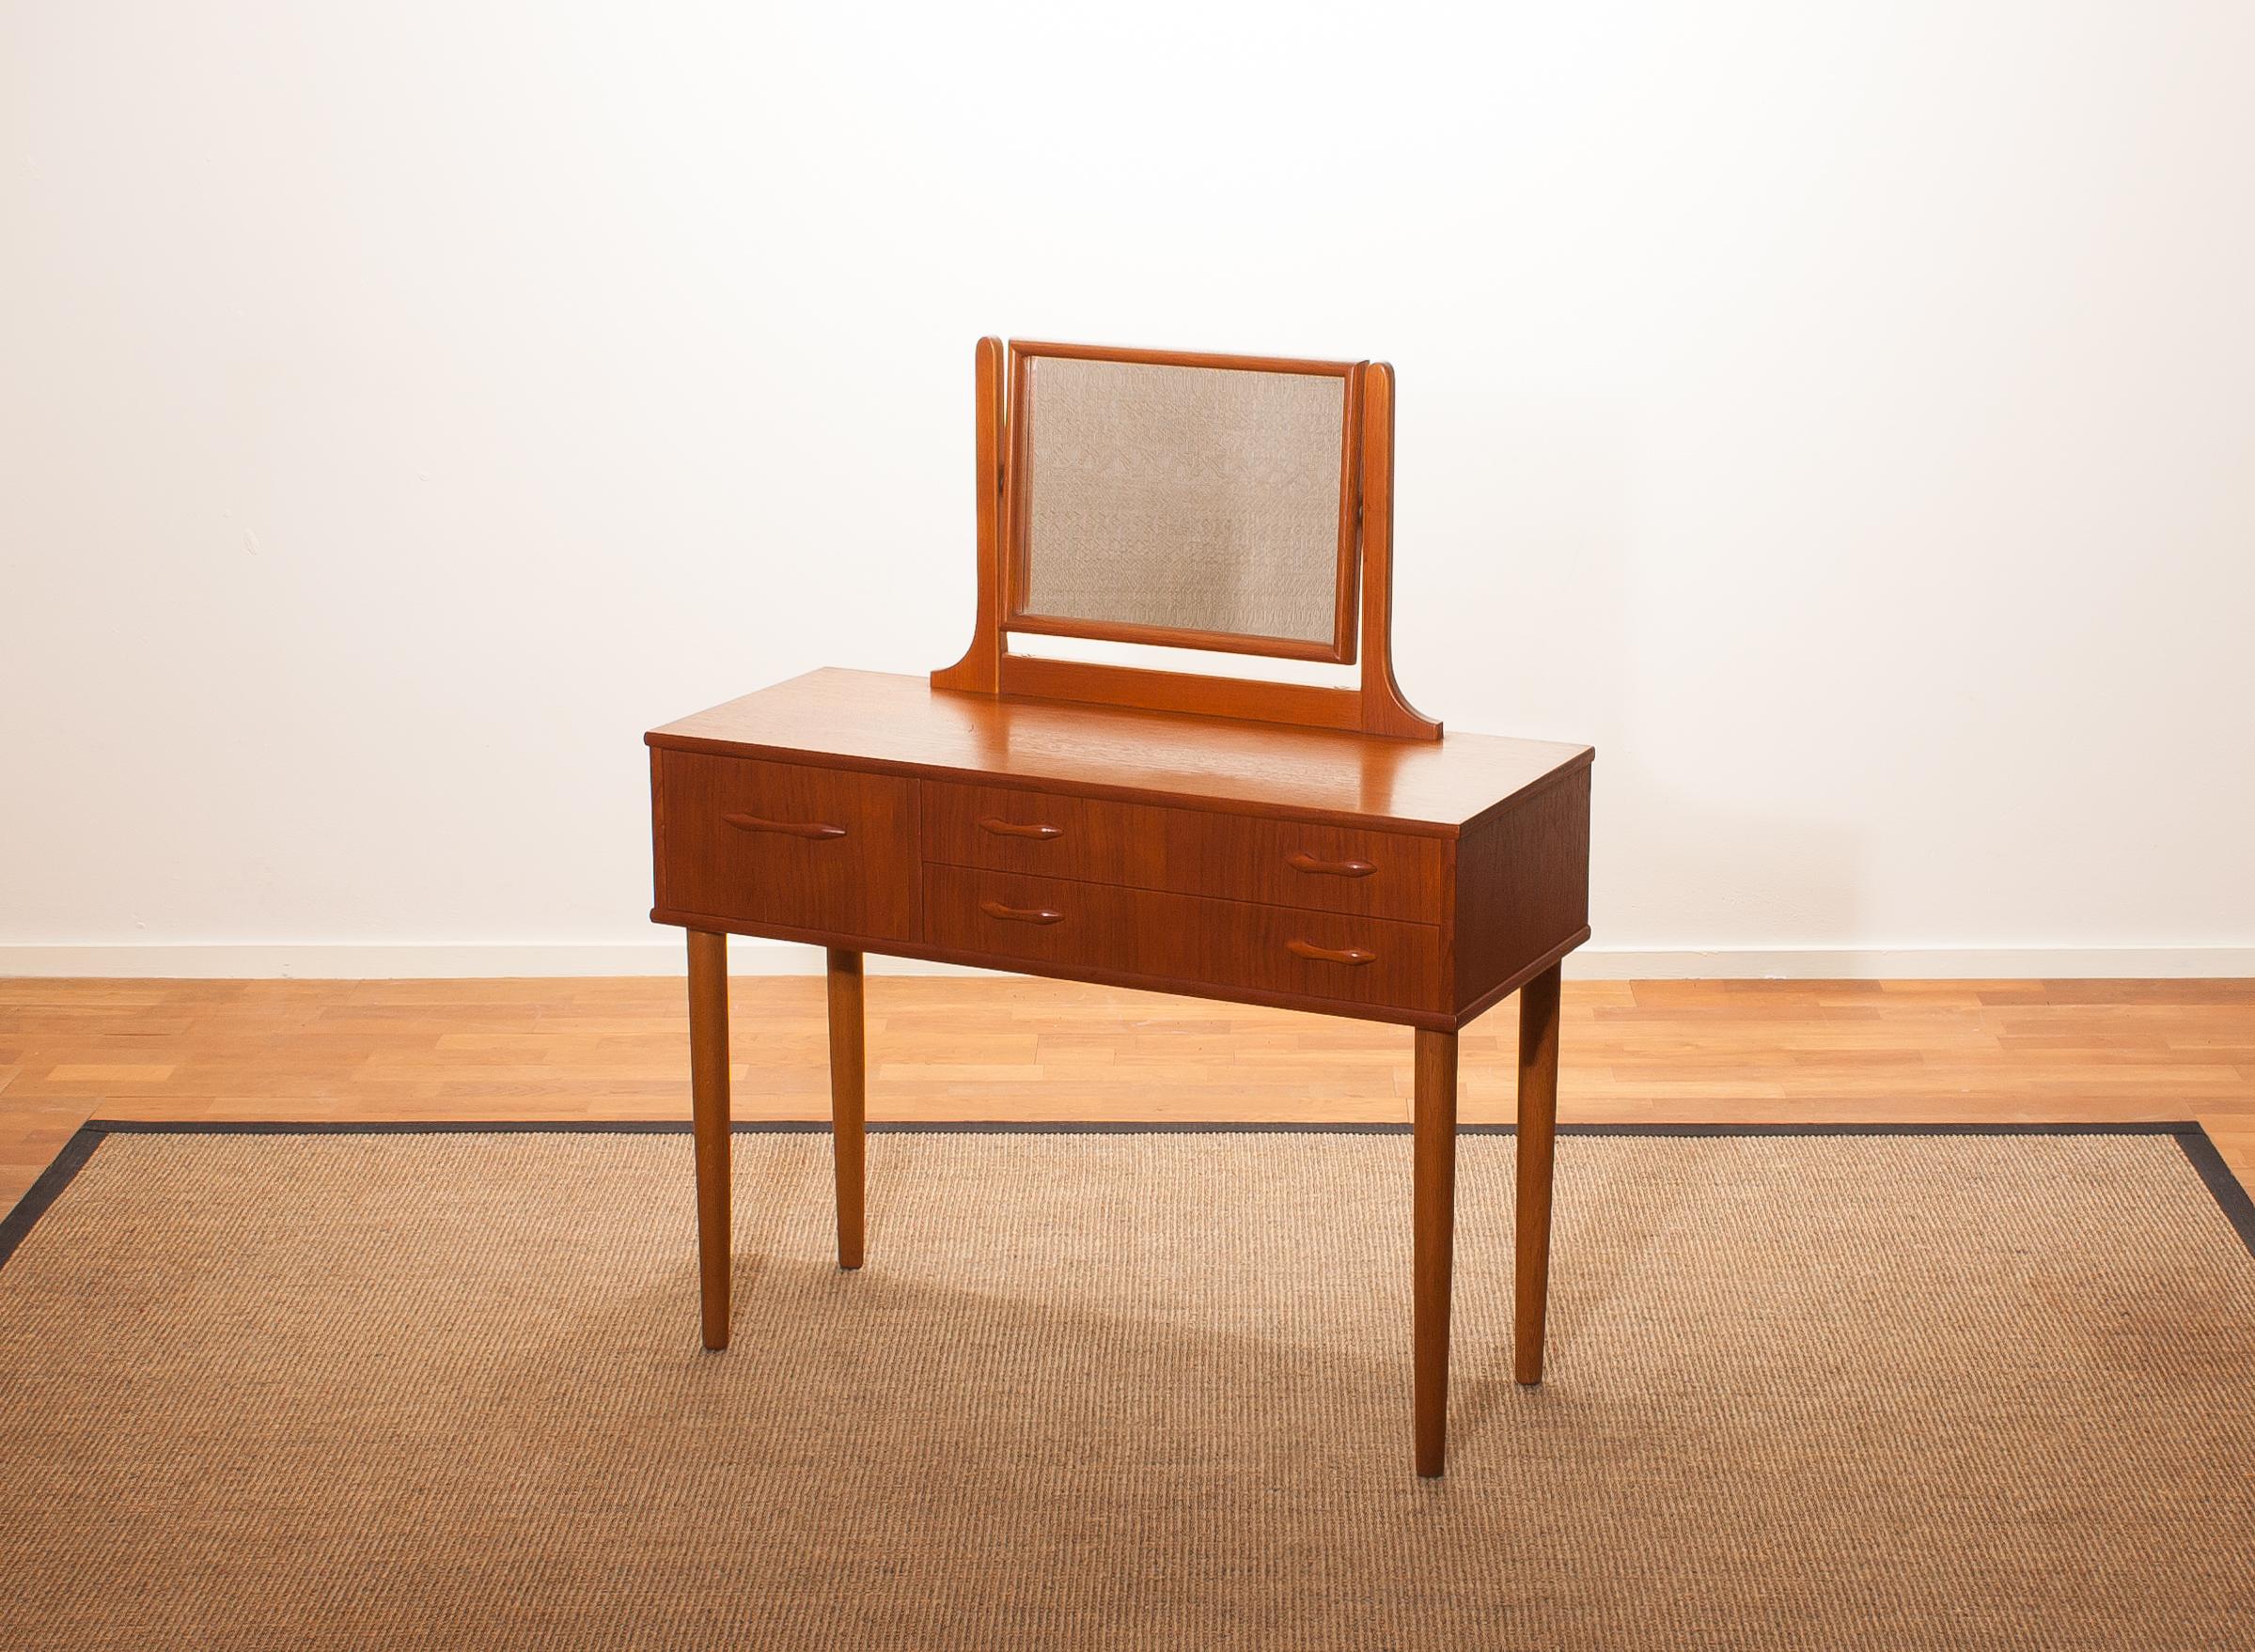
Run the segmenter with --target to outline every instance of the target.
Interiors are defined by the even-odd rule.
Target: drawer
[[[841,770],[665,751],[654,771],[658,906],[739,921],[875,938],[912,940],[916,936],[916,797],[915,781]]]
[[[1288,906],[1438,924],[1446,908],[1447,844],[1439,838],[949,782],[923,782],[923,853],[925,860],[955,865],[1030,873]]]
[[[1437,927],[1369,917],[930,864],[923,869],[926,942],[938,948],[1053,965],[1061,970],[1091,969],[1193,985],[1211,985],[1413,1009],[1444,1009]]]

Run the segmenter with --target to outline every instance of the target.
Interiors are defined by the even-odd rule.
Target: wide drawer
[[[1410,1009],[1444,1009],[1437,927],[1369,917],[930,864],[924,875],[925,938],[936,948],[1125,974]]]
[[[654,771],[658,906],[743,922],[912,941],[916,935],[916,794],[914,781],[867,773],[666,750]]]
[[[923,854],[928,861],[1427,923],[1439,923],[1446,905],[1446,844],[1433,837],[949,782],[923,782]]]

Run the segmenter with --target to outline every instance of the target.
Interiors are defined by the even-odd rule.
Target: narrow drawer
[[[926,941],[935,947],[1076,969],[1095,969],[1183,984],[1230,987],[1413,1009],[1443,1009],[1438,928],[1421,924],[931,864],[924,871]]]
[[[664,908],[759,924],[909,941],[916,937],[917,878],[915,781],[860,772],[666,750],[656,768],[657,903]]]
[[[1439,838],[948,782],[923,782],[923,853],[926,860],[956,865],[1033,873],[1151,889],[1438,924],[1446,908],[1446,844]]]

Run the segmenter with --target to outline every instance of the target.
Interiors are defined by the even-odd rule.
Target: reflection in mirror
[[[1199,367],[1034,355],[1026,358],[1024,476],[1020,484],[1017,615],[1075,621],[1224,633],[1330,647],[1338,634],[1345,381],[1335,375]]]

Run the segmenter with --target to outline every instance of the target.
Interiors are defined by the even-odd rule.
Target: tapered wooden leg
[[[1560,970],[1555,963],[1521,988],[1518,1068],[1517,1183],[1514,1367],[1515,1381],[1528,1386],[1541,1383],[1543,1365],[1558,1059]]]
[[[1445,1465],[1452,1265],[1458,1035],[1419,1029],[1415,1036],[1413,1250],[1414,1299],[1413,1322],[1414,1408],[1417,1473],[1426,1477],[1440,1476]]]
[[[862,953],[832,948],[827,953],[828,1014],[838,1263],[842,1269],[859,1269],[864,1261],[865,1114],[864,974]]]
[[[730,1195],[729,1063],[727,944],[726,934],[690,930],[687,936],[693,1122],[699,1249],[702,1342],[709,1350],[726,1348],[729,1334]]]

